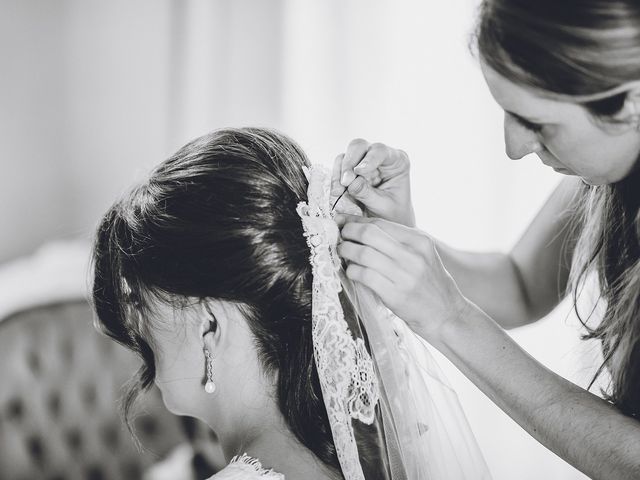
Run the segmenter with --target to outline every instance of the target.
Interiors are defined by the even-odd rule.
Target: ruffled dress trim
[[[265,477],[269,479],[278,480],[283,480],[285,479],[284,475],[276,472],[272,469],[268,469],[264,468],[259,460],[250,456],[245,453],[241,455],[237,455],[233,457],[228,466],[229,467],[233,466],[235,468],[242,471],[256,473],[261,477]]]

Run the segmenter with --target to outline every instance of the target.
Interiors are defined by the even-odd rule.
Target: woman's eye
[[[520,125],[528,130],[537,134],[542,132],[546,125],[541,123],[536,123],[529,120],[523,117],[512,112],[506,111],[506,114],[514,120]]]
[[[531,122],[521,118],[518,118],[519,123],[523,126],[529,130],[534,132],[537,133],[541,132],[544,126],[544,125]]]
[[[529,128],[531,130],[534,132],[538,133],[541,132],[544,126],[545,125],[540,124],[530,123]]]

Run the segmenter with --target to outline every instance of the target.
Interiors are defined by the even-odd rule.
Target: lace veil
[[[338,458],[345,480],[476,480],[491,479],[488,470],[461,408],[456,394],[448,384],[431,354],[428,345],[385,307],[371,290],[346,278],[336,251],[339,231],[333,219],[330,200],[330,174],[325,168],[315,165],[305,171],[308,181],[308,202],[300,202],[297,208],[311,252],[310,259],[313,273],[312,326],[315,361]],[[350,203],[351,213],[359,209]]]

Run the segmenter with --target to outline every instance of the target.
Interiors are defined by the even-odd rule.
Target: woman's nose
[[[542,146],[536,133],[520,123],[513,115],[505,112],[504,127],[505,147],[507,156],[513,160],[517,160],[527,155],[541,150]]]

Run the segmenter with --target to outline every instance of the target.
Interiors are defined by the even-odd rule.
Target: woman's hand
[[[451,276],[444,267],[436,249],[434,241],[426,234],[416,229],[382,220],[349,215],[337,215],[336,220],[341,228],[341,241],[338,246],[338,253],[347,263],[346,274],[348,278],[361,283],[372,289],[390,310],[407,322],[414,331],[433,343],[439,342],[443,327],[460,318],[471,304],[462,294]]]
[[[362,139],[355,139],[349,144],[345,153],[339,155],[334,162],[331,193],[334,200],[347,189],[350,196],[364,206],[367,216],[380,218],[402,224],[411,227],[415,226],[415,218],[411,201],[410,178],[410,164],[408,156],[404,151],[392,148],[380,143],[371,144]]]

